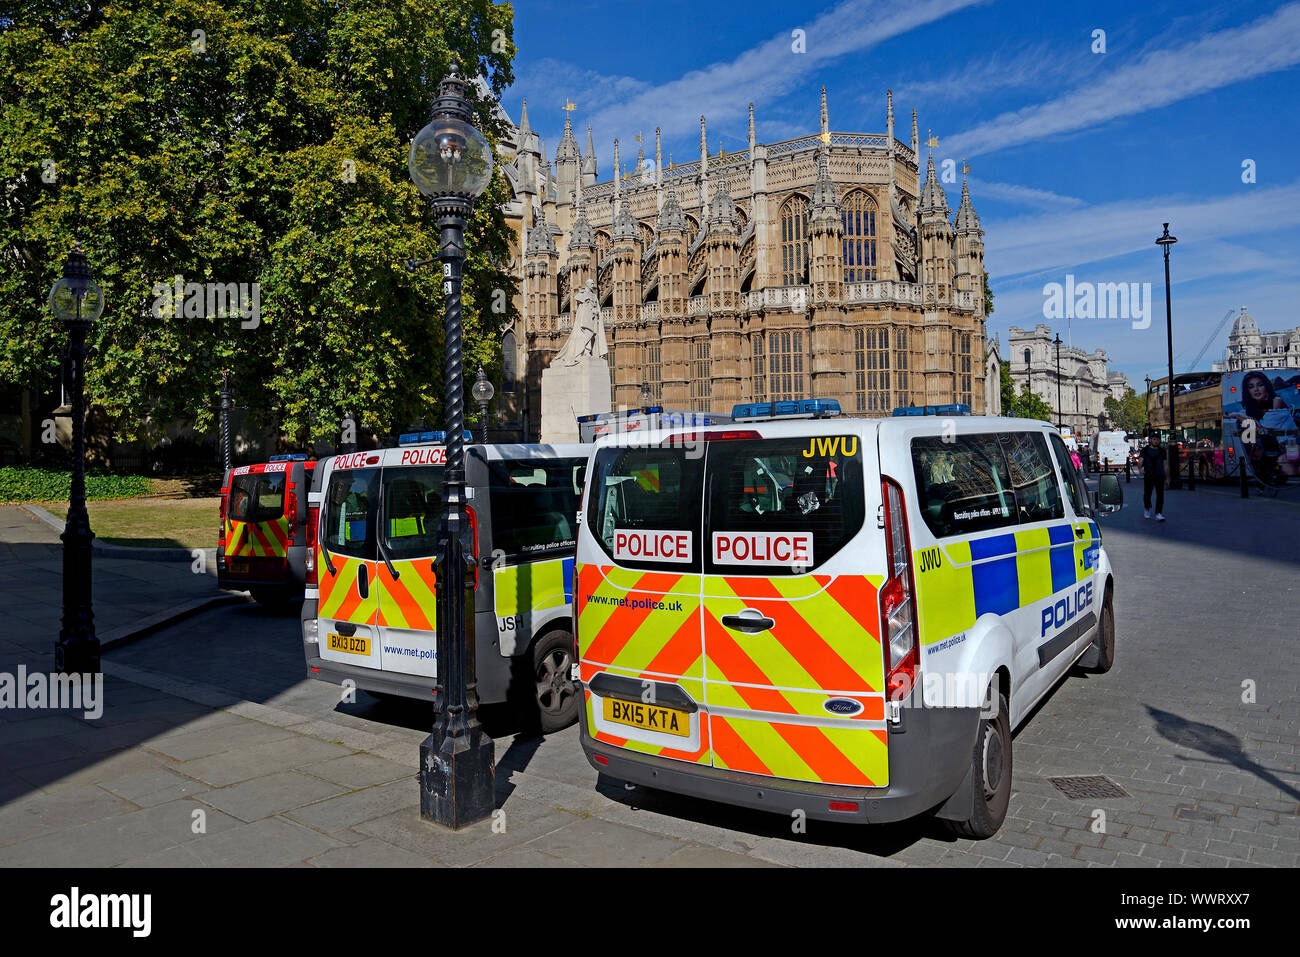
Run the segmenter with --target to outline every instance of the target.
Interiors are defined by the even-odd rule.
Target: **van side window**
[[[695,448],[688,451],[680,447],[603,448],[596,455],[590,475],[593,484],[585,520],[605,552],[621,566],[682,572],[699,570],[703,467],[703,458]]]
[[[912,439],[911,450],[919,506],[923,520],[937,538],[1014,525],[1018,522],[1016,500],[1006,462],[995,435],[957,435],[948,441],[938,435]]]
[[[1005,454],[1019,512],[1019,522],[1029,523],[1064,518],[1064,510],[1056,473],[1052,466],[1043,434],[1039,432],[1009,432],[998,435]]]
[[[1075,513],[1082,517],[1091,515],[1092,511],[1089,502],[1086,486],[1082,477],[1075,468],[1064,443],[1059,435],[1053,434],[1049,438],[1055,454],[1059,472]]]
[[[576,521],[580,503],[582,474],[585,470],[587,460],[576,458],[489,461],[489,490],[492,518],[492,549],[504,553],[507,560],[525,560],[558,553],[570,554],[576,541]]]
[[[324,545],[330,552],[373,561],[376,555],[374,531],[378,499],[378,469],[366,468],[336,472],[331,476],[325,497],[325,507],[320,523]]]
[[[722,574],[804,574],[828,561],[861,530],[865,511],[862,453],[857,435],[710,442],[707,453],[708,506],[705,531],[706,569]]]

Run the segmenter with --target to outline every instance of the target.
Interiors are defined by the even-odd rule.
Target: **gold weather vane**
[[[825,144],[830,145],[831,139],[829,131],[819,134],[819,139]]]
[[[562,110],[570,113],[577,109],[577,105],[571,101],[566,100],[566,103]]]
[[[964,175],[969,174],[971,167],[963,157],[962,164],[962,171]]]
[[[927,135],[926,145],[932,149],[938,146],[939,142],[938,138],[933,135],[932,130],[927,129]]]

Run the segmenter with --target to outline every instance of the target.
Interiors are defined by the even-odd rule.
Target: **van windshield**
[[[230,484],[228,516],[231,521],[252,522],[274,521],[283,515],[284,493],[286,472],[247,474],[233,477]]]

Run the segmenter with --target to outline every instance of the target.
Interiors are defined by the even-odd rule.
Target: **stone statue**
[[[607,341],[594,281],[588,280],[583,289],[578,292],[575,315],[572,328],[566,342],[551,362],[552,366],[576,366],[582,357],[587,356],[603,359],[608,355]]]

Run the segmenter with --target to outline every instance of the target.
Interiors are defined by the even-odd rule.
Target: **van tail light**
[[[760,439],[761,435],[757,431],[751,429],[747,430],[728,430],[716,432],[690,432],[670,434],[659,443],[663,446],[672,446],[680,444],[692,444],[700,442],[706,442]]]
[[[227,499],[229,492],[229,486],[220,489],[220,526],[217,540],[219,553],[224,551],[226,528],[227,506]]]
[[[884,479],[882,484],[888,569],[888,578],[880,592],[881,636],[885,651],[886,700],[896,701],[906,697],[915,683],[919,659],[917,639],[916,603],[913,582],[910,542],[902,488],[892,480]]]
[[[306,574],[305,581],[308,586],[314,586],[318,584],[317,576],[316,551],[318,536],[319,505],[309,505],[305,530],[306,548],[305,564],[306,568]]]
[[[480,563],[478,559],[479,555],[479,546],[477,516],[475,511],[472,506],[466,505],[465,510],[467,519],[472,535],[472,554],[474,562],[474,586],[477,590],[479,583],[479,571]]]
[[[287,533],[288,539],[291,545],[296,535],[298,519],[298,500],[294,483],[287,482],[284,511],[287,519]]]

